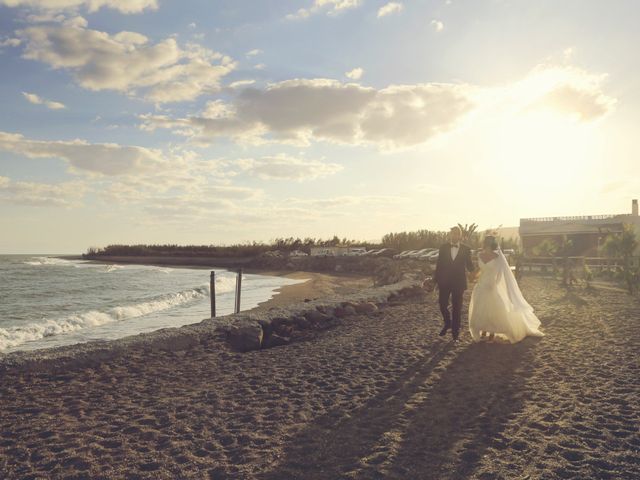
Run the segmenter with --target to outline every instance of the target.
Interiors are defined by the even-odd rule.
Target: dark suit
[[[471,257],[470,247],[461,243],[455,259],[452,259],[451,252],[451,244],[447,243],[440,247],[434,278],[439,287],[439,303],[444,322],[445,329],[451,328],[453,337],[458,338],[460,328],[462,301],[464,292],[467,288],[466,269],[470,272],[475,270]],[[451,298],[452,311],[449,313],[449,304]]]

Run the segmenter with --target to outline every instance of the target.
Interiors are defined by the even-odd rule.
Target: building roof
[[[623,213],[622,215],[605,215],[562,217],[530,218],[520,219],[520,236],[543,235],[587,234],[601,234],[621,232],[625,223],[640,224],[640,217]]]

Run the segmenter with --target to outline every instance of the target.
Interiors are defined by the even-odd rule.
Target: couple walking
[[[466,271],[479,275],[472,292],[469,309],[469,330],[474,341],[487,340],[491,341],[495,339],[515,343],[528,336],[543,336],[539,329],[540,322],[523,296],[504,255],[498,247],[495,236],[486,236],[482,248],[478,255],[478,271],[474,265],[470,248],[462,243],[462,230],[456,226],[451,229],[449,242],[440,247],[434,278],[439,290],[439,303],[444,322],[440,336],[444,336],[450,329],[455,342],[459,336],[463,295],[467,287]]]

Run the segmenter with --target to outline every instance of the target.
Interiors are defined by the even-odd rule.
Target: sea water
[[[0,352],[5,353],[20,350],[31,350],[101,340],[109,340],[168,327],[175,327],[200,321],[210,316],[210,269],[106,264],[75,260],[67,260],[45,255],[0,255]],[[301,282],[281,277],[242,274],[241,310],[250,309],[271,298],[279,287]],[[216,268],[216,316],[233,313],[235,298],[236,273]]]

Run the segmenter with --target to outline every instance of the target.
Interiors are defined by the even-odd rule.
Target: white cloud
[[[312,15],[323,12],[326,12],[327,15],[332,16],[339,14],[347,10],[357,8],[362,4],[362,0],[315,0],[310,8],[301,8],[296,13],[288,14],[285,18],[288,20],[297,20],[309,18]]]
[[[48,108],[54,110],[65,109],[66,107],[65,105],[59,102],[51,101],[43,99],[37,95],[32,93],[22,92],[23,96],[31,103],[39,105],[44,105]]]
[[[541,104],[546,105],[557,110],[576,116],[581,120],[590,121],[603,116],[611,111],[616,102],[611,98],[594,89],[581,89],[575,86],[569,85],[562,85],[549,92],[541,100]]]
[[[404,8],[403,4],[399,2],[390,2],[379,8],[377,13],[377,17],[380,18],[392,14],[400,13]]]
[[[263,53],[264,52],[260,49],[255,49],[248,51],[246,54],[247,57],[251,57],[259,55]]]
[[[371,144],[383,150],[406,148],[426,143],[443,133],[455,130],[470,113],[508,111],[514,114],[523,109],[548,108],[562,115],[572,115],[583,121],[595,120],[614,108],[615,100],[603,92],[602,83],[605,77],[570,67],[539,66],[520,81],[495,87],[478,87],[470,85],[436,83],[401,85],[393,85],[380,89],[326,79],[293,79],[261,87],[250,87],[236,91],[230,101],[210,102],[202,113],[176,119],[165,115],[141,115],[143,129],[167,128],[203,143],[224,137],[243,143],[277,142],[307,145],[312,141],[327,141],[351,145]]]
[[[157,0],[0,0],[0,5],[5,5],[9,7],[28,7],[45,10],[58,11],[71,10],[79,8],[85,8],[90,12],[94,12],[104,7],[116,10],[125,14],[139,13],[147,9],[153,10],[158,8]]]
[[[14,181],[6,177],[0,176],[0,204],[8,204],[26,206],[36,206],[69,207],[78,205],[86,192],[87,188],[82,182],[76,181],[54,184]]]
[[[83,140],[63,141],[45,141],[28,139],[21,135],[0,131],[0,150],[26,156],[30,158],[56,158],[66,160],[75,170],[107,175],[139,174],[155,170],[162,166],[165,162],[160,151],[136,146],[124,146],[116,144],[91,144]]]
[[[351,70],[345,73],[345,76],[353,80],[359,80],[362,76],[364,72],[363,68],[358,67]]]
[[[257,63],[254,67],[254,69],[259,70],[264,70],[266,68],[266,64],[262,63],[258,64]]]
[[[235,64],[230,58],[195,44],[187,44],[183,49],[172,37],[152,45],[145,36],[138,33],[124,31],[114,35],[86,28],[86,24],[76,20],[72,23],[36,25],[17,31],[17,36],[25,44],[24,57],[46,63],[55,69],[64,69],[72,71],[79,85],[90,90],[114,90],[134,95],[141,93],[146,99],[159,103],[191,100],[202,94],[218,91],[221,78],[235,68]]]
[[[318,198],[312,199],[292,198],[287,201],[288,205],[297,205],[318,208],[331,209],[335,208],[340,209],[347,207],[366,205],[367,206],[394,206],[408,201],[404,197],[385,195],[344,195],[329,198],[319,199]]]
[[[239,88],[251,85],[255,83],[255,80],[241,80],[233,82],[228,86],[231,88]]]
[[[342,170],[343,166],[333,163],[327,163],[315,160],[311,160],[296,158],[285,155],[279,155],[271,157],[264,157],[257,159],[243,159],[236,162],[243,170],[250,174],[263,179],[310,180],[325,176],[332,175]]]
[[[296,79],[270,85],[263,89],[247,88],[239,92],[231,103],[225,105],[224,114],[212,118],[202,115],[179,119],[148,115],[141,117],[145,122],[142,128],[150,130],[158,128],[191,129],[200,140],[226,136],[254,139],[258,136],[266,140],[306,143],[313,139],[350,144],[372,143],[386,149],[403,147],[424,143],[436,134],[450,129],[472,106],[465,86],[450,84],[426,84],[391,86],[380,90],[351,83],[345,84],[334,80],[320,79]],[[215,109],[222,112],[220,103]]]
[[[16,47],[20,45],[21,44],[21,40],[16,38],[7,38],[3,40],[0,40],[0,49],[6,47]]]
[[[442,32],[444,29],[444,25],[441,21],[433,19],[430,23],[431,27],[437,32]]]
[[[616,99],[604,93],[603,84],[607,77],[606,75],[594,74],[578,68],[569,66],[538,65],[528,76],[522,80],[502,89],[507,102],[521,109],[550,109],[562,114],[572,116],[581,121],[592,121],[602,117],[611,112],[617,103]]]
[[[571,59],[575,52],[575,48],[573,47],[569,47],[563,50],[563,56],[565,61],[567,61]]]

